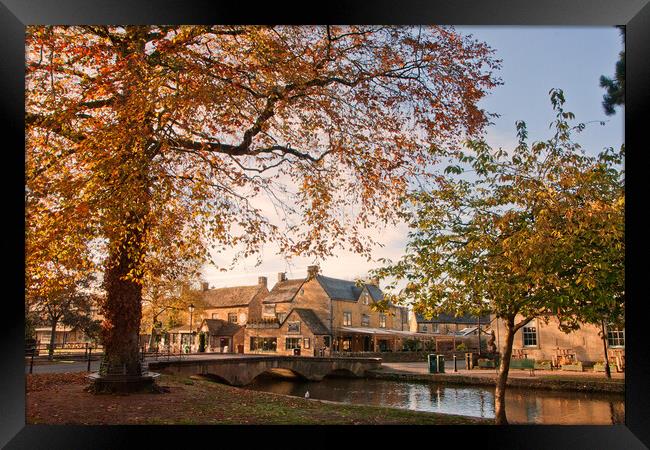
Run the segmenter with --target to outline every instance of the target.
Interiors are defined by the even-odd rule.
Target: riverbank
[[[343,404],[240,389],[196,377],[188,378],[162,375],[158,384],[167,392],[159,394],[96,395],[83,391],[88,383],[84,376],[88,373],[68,373],[64,374],[41,374],[27,375],[26,420],[27,424],[66,424],[89,425],[124,424],[303,424],[376,424],[446,425],[465,424],[493,424],[492,420],[444,414],[412,411],[392,408]]]
[[[624,377],[618,376],[608,380],[601,374],[577,373],[570,373],[554,371],[542,371],[536,370],[534,375],[530,376],[529,371],[515,369],[510,371],[507,386],[512,387],[530,389],[583,392],[624,394],[625,390]],[[390,364],[383,364],[382,369],[367,372],[366,377],[371,378],[398,381],[425,382],[438,382],[453,385],[463,385],[494,386],[496,382],[496,374],[494,370],[460,370],[456,373],[451,372],[434,374],[428,373],[426,363],[422,364],[413,363],[409,364]]]

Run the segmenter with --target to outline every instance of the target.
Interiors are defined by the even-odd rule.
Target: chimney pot
[[[261,276],[262,277],[258,277],[258,284],[261,286],[267,287],[267,277]]]
[[[277,278],[278,282],[286,281],[286,274],[285,272],[281,272],[277,274]]]

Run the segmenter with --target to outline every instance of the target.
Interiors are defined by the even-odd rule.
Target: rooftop
[[[443,313],[437,316],[433,316],[433,317],[429,319],[425,318],[422,314],[416,314],[417,323],[448,323],[463,324],[476,325],[478,321],[478,317],[468,314],[460,316],[456,316],[452,314]],[[484,315],[480,317],[481,324],[487,324],[491,321],[489,315]]]
[[[224,287],[225,288],[210,289],[206,291],[203,291],[203,298],[210,307],[224,307],[247,306],[259,291],[265,287],[258,285],[254,285],[252,286]]]

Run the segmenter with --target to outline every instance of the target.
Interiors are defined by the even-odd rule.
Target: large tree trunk
[[[501,354],[501,358],[495,391],[495,423],[498,425],[503,425],[507,424],[505,395],[510,363],[511,358],[515,331],[514,318],[510,318],[505,320],[505,326],[506,332],[504,346]]]
[[[606,333],[604,321],[601,321],[601,327],[603,344],[604,356],[605,372],[606,378],[611,379],[611,373],[608,356],[607,347],[607,333]]]
[[[56,331],[56,327],[58,323],[58,318],[52,319],[51,327],[50,342],[50,343],[48,351],[48,359],[53,361],[55,343]]]
[[[139,333],[140,329],[142,288],[132,270],[139,266],[142,250],[142,232],[132,225],[127,229],[124,239],[110,251],[108,265],[105,274],[104,284],[106,292],[106,296],[103,306],[103,312],[105,319],[103,337],[104,354],[100,369],[100,375],[118,374],[131,375],[141,375],[141,364],[139,356]]]

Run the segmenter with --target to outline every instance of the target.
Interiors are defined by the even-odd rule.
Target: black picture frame
[[[0,0],[0,114],[6,131],[0,142],[7,167],[4,174],[5,225],[12,234],[2,240],[6,250],[5,281],[10,288],[4,299],[4,322],[0,329],[3,366],[0,378],[0,448],[115,448],[145,445],[152,448],[169,448],[174,440],[189,446],[226,444],[225,433],[236,439],[227,445],[250,446],[250,438],[258,443],[275,442],[296,431],[296,427],[197,427],[159,426],[126,427],[25,425],[24,318],[23,308],[24,278],[24,152],[24,75],[24,26],[29,25],[62,24],[226,24],[230,23],[261,24],[387,23],[400,24],[626,26],[626,96],[625,119],[627,204],[626,215],[626,272],[628,300],[626,306],[627,363],[625,426],[520,426],[392,427],[379,429],[374,427],[302,427],[298,430],[308,446],[316,438],[320,444],[343,445],[356,434],[366,446],[384,442],[388,434],[400,445],[438,447],[447,438],[456,443],[447,445],[487,448],[621,448],[632,449],[650,447],[650,368],[645,350],[650,343],[643,326],[644,318],[640,274],[645,238],[641,229],[644,195],[642,154],[647,151],[642,114],[648,108],[650,71],[647,62],[650,51],[650,7],[647,0],[529,0],[461,0],[342,1],[313,4],[310,9],[308,2],[270,2],[259,4],[244,2],[158,0],[132,0],[128,2],[73,0]]]

